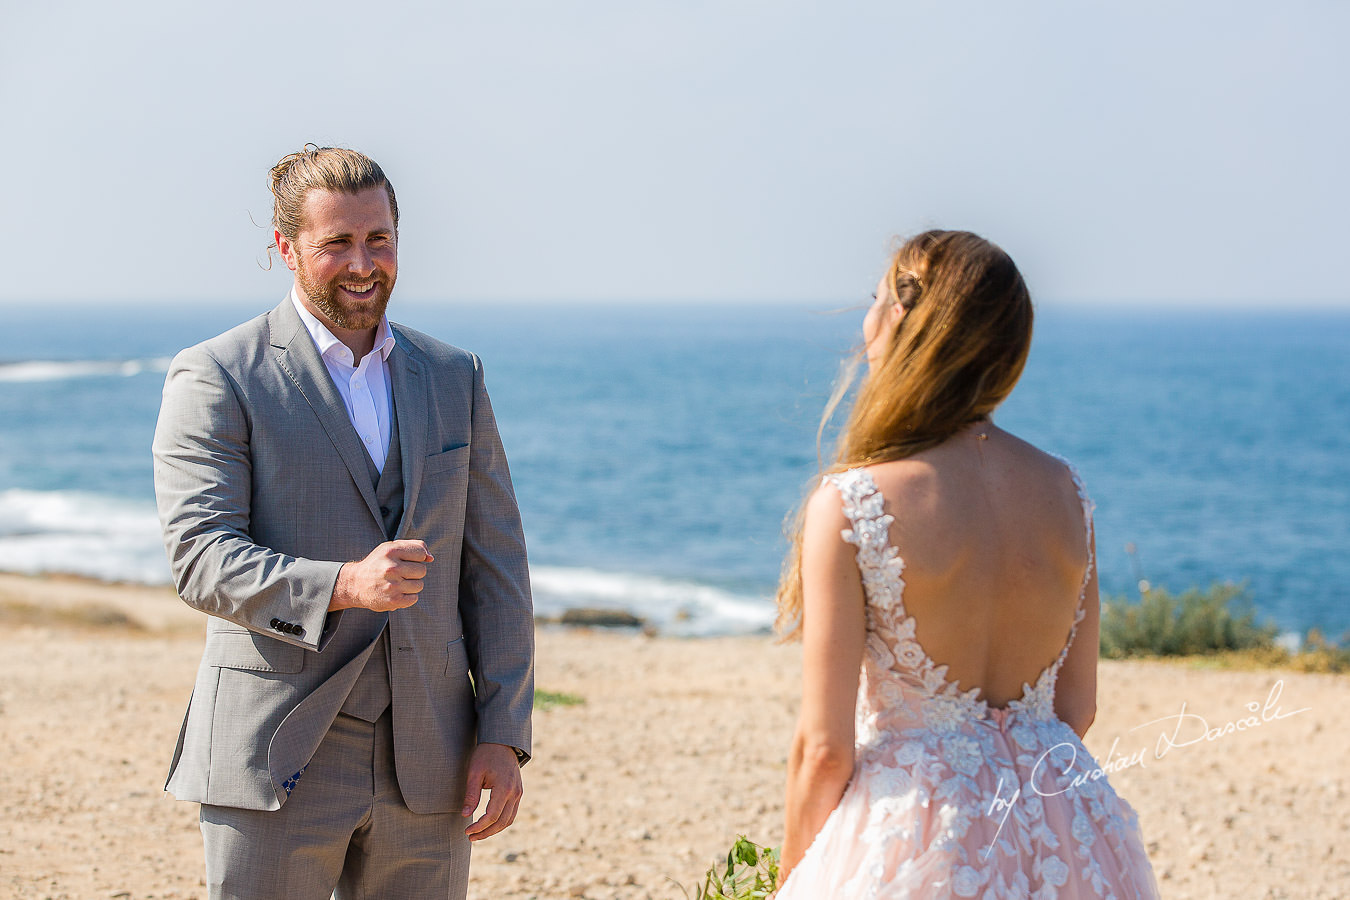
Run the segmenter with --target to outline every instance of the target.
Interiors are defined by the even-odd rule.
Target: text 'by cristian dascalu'
[[[1010,794],[1004,795],[1004,781],[1000,779],[987,815],[1002,814],[994,843],[1015,804],[1022,799],[1024,786],[1039,797],[1057,796],[1104,778],[1109,774],[1135,766],[1147,767],[1147,759],[1160,760],[1173,750],[1216,741],[1309,711],[1307,707],[1286,712],[1279,706],[1284,684],[1282,679],[1275,682],[1264,702],[1254,701],[1246,704],[1247,714],[1213,726],[1203,717],[1187,710],[1184,700],[1178,713],[1158,718],[1131,728],[1130,732],[1161,725],[1161,730],[1150,754],[1147,745],[1125,756],[1118,752],[1120,737],[1114,740],[1103,764],[1075,771],[1081,746],[1077,742],[1064,741],[1045,751],[1037,761],[1027,785],[1013,785]],[[983,852],[986,857],[993,843]]]

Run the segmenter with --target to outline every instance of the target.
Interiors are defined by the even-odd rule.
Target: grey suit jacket
[[[250,809],[280,808],[334,719],[387,622],[397,777],[408,807],[418,813],[456,811],[462,803],[467,755],[476,741],[508,744],[529,753],[533,679],[533,622],[524,542],[509,472],[476,356],[395,324],[396,345],[389,358],[406,491],[398,539],[424,539],[433,557],[417,604],[391,613],[327,610],[341,563],[362,558],[386,539],[363,448],[313,341],[288,298],[271,312],[177,355],[168,372],[153,448],[157,505],[178,593],[186,603],[209,614],[205,649],[166,787],[180,799]]]

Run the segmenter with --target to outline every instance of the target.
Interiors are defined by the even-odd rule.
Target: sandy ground
[[[780,843],[785,754],[794,720],[799,651],[761,638],[681,640],[548,628],[539,633],[538,684],[541,689],[576,693],[585,703],[537,713],[535,759],[525,770],[526,800],[515,827],[475,848],[470,898],[680,898],[740,832],[764,843]],[[195,805],[173,801],[160,790],[200,651],[202,619],[167,592],[67,580],[0,577],[0,898],[192,898],[204,896]],[[1101,762],[1144,758],[1111,774],[1112,783],[1137,809],[1163,893],[1168,898],[1350,898],[1350,768],[1344,753],[1350,733],[1350,678],[1289,673],[1207,671],[1183,664],[1106,663],[1101,670],[1100,713],[1086,743]],[[1175,746],[1157,759],[1158,740],[1174,735],[1183,708],[1220,733],[1194,744],[1199,720],[1187,718]],[[1267,722],[1222,735],[1223,724],[1263,712]],[[78,610],[93,603],[103,615]]]

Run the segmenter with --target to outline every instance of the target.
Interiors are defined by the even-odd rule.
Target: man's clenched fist
[[[359,561],[345,563],[340,570],[328,611],[350,608],[365,608],[374,611],[386,611],[410,607],[417,601],[429,563],[434,559],[422,540],[400,540],[380,544],[366,557]]]

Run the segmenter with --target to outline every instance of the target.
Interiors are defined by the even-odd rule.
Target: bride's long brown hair
[[[970,232],[933,230],[918,235],[904,243],[892,258],[885,278],[894,300],[907,310],[886,340],[880,360],[862,380],[847,421],[837,439],[834,459],[822,474],[909,457],[940,444],[961,429],[988,416],[1009,394],[1022,373],[1031,343],[1033,316],[1031,299],[1021,275],[1010,257],[997,246]],[[791,545],[779,583],[777,629],[784,642],[800,638],[802,611],[801,555],[804,502],[790,530]],[[822,419],[821,433],[850,385],[862,355],[861,350],[848,371],[841,377]]]

